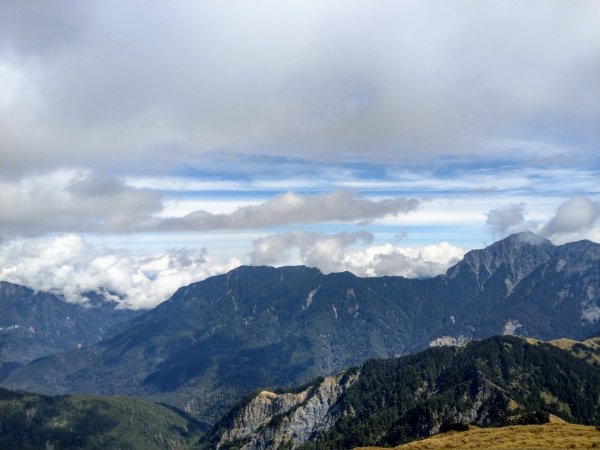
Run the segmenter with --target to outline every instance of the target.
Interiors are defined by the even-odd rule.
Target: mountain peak
[[[550,241],[542,236],[536,234],[530,231],[526,231],[522,232],[514,233],[499,241],[491,246],[504,242],[511,242],[516,244],[539,245],[553,245]]]
[[[539,265],[549,260],[557,249],[550,241],[543,237],[528,231],[513,234],[482,249],[473,250],[467,253],[462,261],[448,270],[447,274],[452,278],[462,272],[469,272],[475,275],[477,282],[481,285],[487,281],[499,268],[504,266],[513,284],[525,277]]]

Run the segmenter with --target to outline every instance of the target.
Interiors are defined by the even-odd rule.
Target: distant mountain
[[[53,393],[75,392],[114,395],[140,395],[174,404],[208,422],[214,422],[244,395],[260,387],[300,385],[318,376],[330,375],[371,358],[388,358],[424,349],[431,345],[457,343],[503,333],[516,333],[545,340],[564,337],[580,340],[600,331],[600,245],[587,241],[555,246],[549,241],[528,232],[511,236],[484,249],[470,252],[444,275],[429,279],[408,279],[401,277],[359,278],[348,272],[324,275],[319,270],[303,267],[244,267],[179,289],[170,300],[117,328],[102,341],[91,347],[37,361],[12,373],[4,382],[6,387]]]
[[[413,355],[389,360],[374,360],[340,374],[320,380],[299,390],[277,393],[262,391],[246,400],[225,416],[203,440],[204,448],[257,450],[268,449],[346,449],[370,445],[393,446],[449,429],[461,430],[463,425],[495,426],[548,422],[550,413],[565,420],[589,425],[600,423],[600,371],[555,346],[541,343],[533,345],[521,338],[505,336],[472,342],[464,347],[438,347]]]
[[[0,281],[0,379],[4,378],[9,371],[23,364],[47,355],[66,351],[93,344],[101,340],[105,333],[112,327],[136,316],[140,313],[129,310],[114,309],[117,304],[96,293],[87,293],[90,300],[85,306],[68,303],[52,293],[36,291],[26,287],[6,282]]]
[[[50,397],[24,393],[13,392],[0,389],[0,448],[5,450],[50,449],[72,450],[101,449],[181,449],[194,448],[205,427],[183,412],[144,400],[129,398],[107,398],[72,396]]]

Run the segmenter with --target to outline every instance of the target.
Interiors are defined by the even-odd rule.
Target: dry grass
[[[580,343],[579,341],[574,340],[566,338],[559,338],[561,339],[556,339],[548,341],[548,343],[565,350],[571,350],[574,345]]]
[[[396,450],[440,450],[444,449],[479,450],[547,450],[570,449],[600,449],[600,432],[596,427],[556,422],[552,422],[544,425],[513,426],[498,428],[484,428],[470,427],[470,431],[441,433],[422,440],[413,442],[397,447]],[[362,450],[380,450],[374,447],[369,447]]]
[[[583,359],[587,362],[594,365],[600,365],[600,356],[594,351],[600,349],[600,337],[592,337],[580,342],[567,338],[563,338],[547,341],[547,343],[567,351],[570,351],[573,356]],[[532,345],[536,345],[543,341],[538,340],[534,338],[526,338],[527,342]],[[577,343],[589,348],[587,350],[579,348],[575,349],[573,348]]]

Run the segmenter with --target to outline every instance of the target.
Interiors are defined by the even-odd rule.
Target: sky
[[[86,292],[102,290],[128,308],[150,308],[167,299],[178,287],[245,265],[303,264],[320,268],[325,273],[348,270],[359,276],[395,275],[425,277],[441,274],[471,249],[481,248],[512,233],[530,230],[559,244],[584,238],[600,243],[600,1],[593,0],[455,1],[155,1],[0,0],[0,279],[58,293],[71,302],[86,302]]]

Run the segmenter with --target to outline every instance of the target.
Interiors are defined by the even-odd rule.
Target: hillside
[[[0,388],[0,447],[4,450],[20,450],[45,448],[66,449],[180,449],[191,448],[204,428],[201,424],[184,414],[161,405],[139,399],[68,396],[50,397],[7,391]]]
[[[595,449],[600,448],[600,431],[597,427],[564,423],[550,423],[542,425],[512,426],[497,428],[490,428],[484,429],[472,426],[467,432],[452,432],[442,433],[417,441],[395,447],[395,450],[478,450],[482,449],[491,450],[545,450],[568,449]],[[379,447],[363,447],[354,450],[385,450]]]
[[[167,302],[117,328],[101,342],[91,347],[39,360],[12,373],[3,383],[5,387],[45,393],[90,393],[106,395],[137,395],[173,404],[208,422],[214,422],[245,395],[259,388],[300,385],[320,376],[330,375],[373,358],[389,358],[421,350],[437,343],[461,342],[503,333],[517,333],[545,340],[563,337],[582,339],[598,332],[600,325],[600,245],[587,241],[555,246],[549,241],[528,232],[511,236],[484,249],[470,252],[445,275],[423,280],[398,277],[360,278],[347,272],[324,275],[319,270],[303,267],[241,267],[226,274],[181,288]]]
[[[515,424],[545,423],[550,413],[569,422],[585,424],[600,424],[600,371],[567,352],[548,344],[530,344],[524,339],[505,336],[475,341],[461,348],[451,347],[433,348],[418,354],[387,360],[374,360],[335,376],[323,379],[298,391],[260,392],[239,405],[221,420],[203,441],[206,449],[212,448],[253,450],[275,448],[298,448],[306,450],[344,449],[369,445],[392,446],[428,436],[456,423],[493,427]]]
[[[547,343],[567,351],[576,357],[583,360],[592,365],[600,367],[600,336],[594,336],[582,341],[577,341],[573,339],[564,338],[549,340]],[[541,341],[531,338],[527,338],[528,342],[535,344],[539,343]]]
[[[27,287],[11,283],[0,281],[0,380],[17,367],[38,358],[52,354],[67,351],[94,344],[102,339],[107,331],[116,325],[139,315],[141,312],[115,308],[116,303],[108,300],[98,293],[91,292],[87,293],[89,301],[84,305],[68,303],[58,296],[49,292],[35,291]]]

